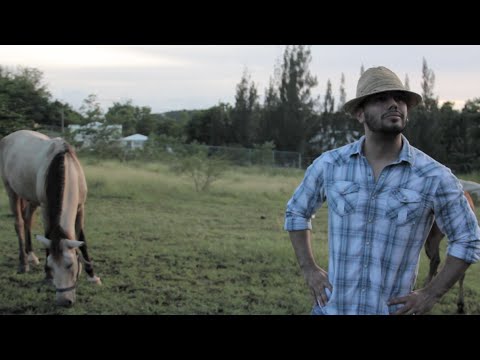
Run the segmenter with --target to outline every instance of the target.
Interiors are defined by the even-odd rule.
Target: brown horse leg
[[[465,273],[464,273],[459,280],[459,293],[457,301],[457,313],[460,314],[465,314],[464,297],[463,286],[465,275]]]
[[[24,221],[22,211],[22,201],[20,197],[14,192],[8,184],[5,184],[5,187],[8,194],[9,200],[10,208],[15,218],[15,222],[14,226],[17,234],[19,246],[19,262],[18,273],[24,273],[29,271],[29,267],[27,259],[27,255],[25,249]]]
[[[437,273],[437,270],[440,263],[439,245],[444,235],[440,230],[436,224],[434,223],[427,237],[425,244],[425,249],[428,259],[429,257],[430,263],[429,272],[425,280],[424,285],[427,285]]]
[[[31,228],[33,223],[34,217],[34,213],[37,207],[33,205],[29,202],[23,199],[21,200],[22,204],[24,223],[24,229],[26,248],[26,253],[28,257],[27,260],[30,264],[37,265],[39,264],[39,260],[35,255],[33,251],[31,237]]]

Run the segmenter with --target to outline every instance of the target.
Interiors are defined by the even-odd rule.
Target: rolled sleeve
[[[478,262],[480,259],[480,241],[477,233],[477,238],[472,240],[471,239],[459,240],[450,242],[447,249],[447,254],[463,260],[468,263],[472,264]]]
[[[480,261],[480,230],[476,216],[470,207],[463,193],[463,189],[457,180],[446,179],[446,181],[442,181],[437,192],[437,210],[435,213],[437,223],[440,229],[447,237],[448,241],[447,254],[463,260],[468,263],[474,263]]]
[[[287,231],[294,231],[305,230],[307,229],[312,230],[311,220],[304,217],[300,215],[294,213],[290,211],[286,212],[284,228]]]
[[[324,200],[323,175],[321,158],[320,156],[307,170],[305,176],[302,182],[295,191],[291,199],[288,201],[285,216],[285,220],[284,229],[287,231],[294,231],[312,229],[311,217],[322,204]]]

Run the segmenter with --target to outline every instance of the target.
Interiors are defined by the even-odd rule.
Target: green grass
[[[310,296],[295,258],[287,233],[283,230],[285,204],[304,175],[302,170],[233,167],[205,193],[194,192],[193,182],[188,178],[175,176],[166,164],[156,163],[121,164],[117,162],[99,162],[84,158],[83,163],[89,187],[89,194],[86,207],[86,235],[96,271],[104,283],[100,288],[87,283],[83,273],[79,282],[76,304],[68,310],[54,306],[54,290],[43,284],[43,266],[36,267],[28,274],[17,274],[18,246],[5,192],[0,191],[0,289],[0,313],[5,314],[308,314],[310,309]],[[469,269],[465,283],[467,312],[480,315],[480,287],[477,280],[480,270],[476,264]],[[320,209],[314,222],[314,250],[320,264],[327,264],[326,209]],[[448,293],[431,313],[455,313],[455,289]],[[419,280],[423,280],[427,267],[423,254]],[[37,241],[33,246],[43,264],[44,255]],[[37,219],[33,234],[43,233],[41,223]]]

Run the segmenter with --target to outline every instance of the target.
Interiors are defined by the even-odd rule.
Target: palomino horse
[[[51,139],[45,135],[30,130],[21,130],[4,137],[0,142],[0,173],[8,195],[11,209],[15,218],[15,227],[19,243],[19,272],[29,272],[29,263],[38,264],[38,260],[32,250],[31,237],[31,227],[34,213],[37,207],[41,205],[45,236],[37,235],[37,239],[45,245],[46,249],[45,271],[47,280],[52,280],[56,290],[56,304],[62,306],[69,306],[74,303],[76,284],[82,268],[80,259],[84,262],[89,281],[101,284],[100,278],[96,277],[88,254],[84,230],[84,205],[86,200],[87,188],[84,173],[73,149],[61,138]]]
[[[425,250],[430,262],[429,272],[425,281],[425,284],[428,284],[437,273],[437,270],[440,263],[440,256],[439,247],[440,243],[444,236],[444,235],[440,230],[435,221],[427,237],[425,245]],[[462,314],[465,312],[464,307],[463,282],[464,282],[465,274],[463,274],[459,280],[459,292],[457,302],[457,313]],[[464,194],[472,210],[475,212],[475,209],[472,197],[470,196],[469,192],[465,191]]]

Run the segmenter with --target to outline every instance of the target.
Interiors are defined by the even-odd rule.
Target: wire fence
[[[235,165],[246,166],[258,165],[263,166],[294,168],[307,168],[313,160],[313,158],[307,157],[298,152],[273,150],[261,148],[256,149],[236,147],[200,145],[203,149],[207,151],[209,156],[215,155],[220,156]],[[152,149],[152,145],[146,146],[133,150],[119,146],[112,141],[112,150],[114,151],[121,151],[125,154],[117,154],[122,159],[139,159],[148,154],[148,158],[162,158],[166,155],[171,155],[177,153],[191,153],[197,150],[199,145],[181,144],[178,143],[174,145],[157,144]],[[63,136],[60,126],[42,126],[41,131],[52,137],[59,136]],[[94,146],[88,148],[89,155],[96,154],[100,156],[105,154],[105,148],[101,149]]]
[[[259,149],[254,149],[233,147],[213,146],[207,146],[209,155],[218,155],[236,165],[250,166],[252,165],[269,166],[278,167],[301,168],[302,166],[302,155],[297,152],[283,151]],[[185,145],[183,146],[187,147],[190,145]]]

